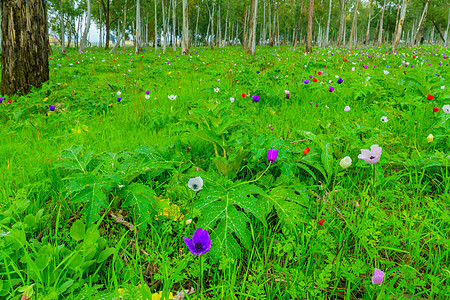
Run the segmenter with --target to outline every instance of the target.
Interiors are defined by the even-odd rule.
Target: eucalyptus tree
[[[313,25],[314,5],[314,0],[310,0],[309,6],[308,9],[308,20],[307,35],[306,52],[311,53],[312,51],[312,36],[313,34],[312,29]]]
[[[12,95],[18,93],[25,94],[31,91],[31,87],[37,87],[49,79],[48,55],[50,50],[49,45],[47,11],[47,4],[45,0],[29,0],[25,2],[12,0],[1,0],[1,28],[2,34],[1,49],[2,51],[0,60],[1,64],[1,72],[0,93],[4,95]]]
[[[86,0],[87,2],[87,13],[85,29],[83,34],[79,49],[79,53],[83,53],[86,45],[87,39],[87,35],[89,31],[91,20],[91,0]]]
[[[396,51],[399,43],[402,32],[403,25],[406,15],[407,7],[410,0],[403,0],[400,17],[396,30],[394,38],[392,44],[393,51]]]

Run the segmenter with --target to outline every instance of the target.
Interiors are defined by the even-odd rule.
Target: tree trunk
[[[425,23],[426,19],[428,6],[430,2],[430,0],[428,0],[425,5],[424,10],[420,19],[418,29],[415,35],[414,36],[414,44],[420,44],[422,37]]]
[[[137,0],[136,5],[136,27],[135,48],[135,52],[136,54],[142,51],[141,42],[141,19],[140,4],[140,0]]]
[[[372,0],[371,0],[369,4],[369,13],[367,29],[365,38],[364,43],[367,46],[369,42],[370,28],[371,21],[372,19],[371,20],[372,8]]]
[[[450,10],[449,8],[448,21],[446,31],[444,35],[444,46],[448,45],[449,28],[450,24]]]
[[[327,25],[325,37],[324,46],[326,47],[328,45],[329,41],[329,34],[330,20],[332,4],[332,0],[330,0],[329,5],[329,10],[328,14]]]
[[[107,50],[109,49],[110,37],[110,25],[111,27],[110,20],[110,4],[109,0],[106,0],[106,5],[104,1],[105,0],[101,0],[100,4],[101,2],[104,11],[105,17],[105,31],[106,36],[105,43],[105,50]]]
[[[176,5],[176,0],[172,0],[172,37],[172,45],[174,53],[176,50],[176,40],[177,42],[176,35],[176,15],[175,11]]]
[[[154,40],[155,54],[158,48],[157,41],[158,41],[157,28],[157,0],[154,0],[155,12],[154,18],[155,26],[155,36]]]
[[[188,20],[188,0],[182,0],[183,10],[183,24],[182,43],[182,49],[181,54],[183,54],[184,55],[189,53],[189,45],[188,38],[189,40]]]
[[[270,0],[269,1],[269,8],[268,6],[269,12],[269,19],[268,17],[269,25],[269,47],[273,47],[273,41],[271,19],[271,4]]]
[[[225,28],[224,39],[225,44],[221,46],[226,46],[227,40],[228,23],[229,9],[229,8],[228,6],[227,12]]]
[[[278,49],[280,49],[280,30],[279,26],[280,28],[279,13],[279,7],[277,4],[277,39]]]
[[[249,28],[249,43],[248,41],[249,48],[247,52],[252,54],[250,55],[255,56],[256,37],[257,21],[257,14],[258,0],[252,0],[251,5],[251,16]]]
[[[89,31],[91,19],[91,0],[87,0],[87,16],[85,30],[83,34],[82,40],[80,45],[79,52],[80,54],[84,52],[85,46],[86,48],[87,35]]]
[[[395,30],[394,35],[392,38],[393,40],[394,38],[397,34],[398,27],[398,23],[400,12],[401,6],[400,4],[401,0],[399,0],[399,2],[397,6],[398,6],[396,18]]]
[[[0,94],[12,96],[17,93],[24,94],[30,93],[31,87],[38,87],[44,82],[49,80],[49,72],[48,57],[50,49],[49,46],[46,0],[29,0],[25,2],[12,0],[2,0],[1,5],[2,18],[1,25],[2,36],[1,47],[2,51],[0,60],[1,62],[1,71]]]
[[[403,2],[400,17],[398,24],[398,28],[397,29],[395,37],[394,35],[393,46],[393,51],[396,51],[399,43],[402,32],[403,23],[406,15],[407,6],[409,2],[409,0],[403,0]]]
[[[310,0],[308,11],[308,20],[307,33],[306,52],[311,53],[312,51],[312,37],[313,31],[312,33],[313,22],[314,4],[314,0]]]
[[[337,41],[337,46],[339,47],[341,45],[344,32],[345,28],[345,15],[346,17],[345,8],[346,0],[340,0],[341,2],[341,9],[340,20],[339,31]]]
[[[64,16],[62,6],[62,0],[59,0],[60,14],[60,18],[61,36],[61,51],[64,52],[65,52],[65,31],[64,20]]]
[[[351,30],[350,34],[349,43],[349,49],[351,49],[353,45],[353,40],[356,24],[357,14],[359,2],[361,0],[357,0],[355,6],[354,16],[353,17]]]
[[[165,53],[167,44],[167,35],[166,37],[167,31],[167,27],[165,18],[164,5],[164,0],[162,0],[162,11],[163,29],[163,39],[164,39],[162,47],[163,49],[163,53]]]
[[[266,5],[265,0],[264,0],[263,9],[263,23],[262,34],[261,41],[262,39],[261,45],[265,45],[266,37]]]
[[[214,50],[214,40],[215,42],[214,35],[214,19],[215,7],[215,3],[213,3],[211,19],[211,49]]]
[[[246,8],[246,4],[244,0],[243,7],[243,28],[242,39],[241,44],[243,49],[245,48],[246,36],[245,38],[246,26],[246,15],[247,11]]]
[[[199,12],[200,8],[201,7],[197,6],[198,11],[197,14],[196,26],[195,33],[195,46],[197,46],[197,40],[198,32],[198,28]]]
[[[293,52],[294,50],[295,52],[298,39],[298,34],[300,30],[301,22],[303,11],[303,0],[302,0],[301,5],[299,18],[297,26],[297,29],[295,33],[294,41]],[[331,0],[330,0],[330,4],[331,4]]]
[[[383,24],[384,15],[386,3],[386,0],[384,0],[384,3],[382,9],[382,13],[380,21],[379,31],[378,36],[378,46],[380,46],[382,42],[382,38]]]
[[[433,18],[432,22],[439,34],[441,39],[442,39],[443,42],[445,42],[444,36],[443,35],[440,29],[436,23],[434,19]],[[434,33],[434,29],[433,32],[431,33]]]

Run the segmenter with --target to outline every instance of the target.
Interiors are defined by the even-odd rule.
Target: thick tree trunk
[[[407,6],[409,2],[409,0],[403,0],[400,17],[397,28],[396,34],[394,37],[393,43],[392,48],[393,46],[393,51],[396,51],[399,43],[402,32],[403,24],[406,14]]]
[[[353,39],[354,35],[357,35],[353,32],[355,32],[356,23],[358,7],[359,3],[360,0],[357,0],[355,6],[354,16],[353,17],[351,30],[350,34],[349,45],[349,49],[351,49],[353,45]]]
[[[265,45],[266,37],[266,5],[265,0],[264,0],[263,11],[263,23],[262,34],[261,41],[262,39],[261,45]]]
[[[303,0],[302,0],[301,5],[299,18],[297,26],[297,30],[296,30],[294,38],[294,41],[293,52],[294,50],[295,52],[298,39],[298,34],[300,30],[301,22],[303,11]],[[331,0],[330,0],[330,4],[331,4]]]
[[[380,21],[379,31],[378,36],[378,46],[380,46],[382,42],[382,38],[383,24],[384,15],[386,3],[386,0],[384,0],[384,3],[382,9],[382,13]]]
[[[306,52],[311,53],[312,51],[312,34],[313,34],[312,30],[313,24],[314,4],[314,0],[310,0],[308,11],[308,18],[307,37],[306,48]]]
[[[106,0],[106,5],[104,1],[105,0],[101,0],[101,3],[104,11],[105,17],[105,29],[106,33],[105,46],[105,50],[107,50],[109,49],[110,37],[110,25],[111,27],[110,20],[110,4],[109,0]]]
[[[342,43],[342,40],[345,29],[345,15],[346,17],[345,5],[347,0],[340,0],[341,2],[341,9],[340,20],[339,31],[337,40],[337,44],[338,48]]]
[[[91,19],[91,0],[87,0],[87,16],[85,30],[83,34],[82,39],[79,50],[79,53],[83,53],[86,46],[87,39],[87,35],[89,31]]]
[[[50,49],[49,46],[46,0],[29,0],[25,2],[12,0],[1,0],[1,6],[2,18],[1,25],[2,37],[1,46],[2,50],[1,57],[1,71],[0,94],[12,96],[17,93],[25,94],[30,92],[31,87],[38,87],[44,82],[49,80],[49,74],[48,57]]]
[[[183,10],[183,24],[182,43],[182,47],[181,54],[183,54],[184,55],[189,53],[189,45],[188,38],[189,40],[188,20],[188,0],[182,0]]]
[[[397,35],[398,25],[399,18],[401,6],[400,4],[402,0],[399,0],[397,7],[398,6],[396,17],[396,21],[394,34],[392,38],[392,43],[394,38]]]
[[[449,10],[448,17],[448,21],[446,31],[444,35],[444,46],[448,45],[449,30],[450,22],[450,8]]]
[[[61,36],[61,51],[64,52],[65,52],[65,32],[64,19],[64,15],[62,7],[62,0],[59,0],[60,14],[60,18]]]
[[[424,10],[422,14],[421,18],[419,22],[418,29],[415,35],[413,40],[414,42],[414,44],[420,44],[422,37],[425,23],[426,19],[428,6],[430,2],[430,0],[428,0],[425,5]]]
[[[249,47],[247,51],[249,54],[250,52],[252,56],[255,56],[256,37],[257,21],[257,14],[258,0],[252,0],[251,5],[251,16],[249,28],[249,35],[248,39],[249,39],[248,45]]]

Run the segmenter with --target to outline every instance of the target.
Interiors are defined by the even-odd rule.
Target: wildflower
[[[168,98],[171,100],[176,100],[176,97],[178,96],[171,94],[173,95],[169,95]]]
[[[277,158],[278,154],[278,150],[276,150],[272,148],[268,151],[268,161],[271,162],[275,162]]]
[[[240,96],[245,97],[246,97],[245,93],[244,93]]]
[[[444,90],[445,88],[445,86],[441,86],[441,90]]]
[[[183,240],[190,251],[195,255],[201,255],[209,251],[212,245],[212,243],[210,239],[209,238],[209,234],[205,229],[199,228],[194,232],[192,239],[192,241],[187,237],[183,237]]]
[[[256,95],[252,96],[253,103],[254,102],[258,102],[260,100],[260,96],[259,95]]]
[[[308,147],[307,147],[303,150],[303,154],[306,155],[310,152],[310,148]]]
[[[218,87],[216,88],[214,88],[214,92],[218,93],[220,90]]]
[[[434,107],[433,109],[433,113],[434,111],[435,113],[439,111],[439,108],[438,107]]]
[[[450,114],[450,105],[446,104],[448,105],[444,105],[442,108],[443,112],[447,114]]]
[[[150,91],[148,90],[146,90],[146,95],[149,95],[150,93]]]
[[[196,191],[200,191],[202,189],[203,185],[203,181],[201,177],[196,177],[194,178],[190,178],[188,182],[188,186],[191,190]]]
[[[345,113],[346,112],[350,111],[350,107],[348,106],[347,105],[344,109]]]
[[[367,70],[368,66],[363,66],[365,70],[366,68]]]
[[[3,98],[0,97],[0,103],[4,102],[3,101]]]
[[[150,99],[150,95],[146,94],[145,97],[145,99],[148,99],[146,100]]]
[[[288,90],[284,90],[285,94],[289,94],[290,92]]]
[[[341,79],[340,77],[337,82],[339,84],[341,84],[343,81],[342,77]]]
[[[383,71],[384,75],[388,75],[389,73],[389,71],[385,70]]]
[[[234,97],[230,97],[230,102],[233,103],[235,102],[235,98]]]
[[[380,270],[376,268],[375,268],[373,277],[372,278],[372,283],[375,284],[379,284],[381,285],[383,281],[385,273]]]
[[[333,92],[335,88],[331,86],[329,88],[329,92]]]
[[[340,166],[345,169],[346,168],[348,168],[352,163],[352,159],[348,156],[344,157],[340,162]]]
[[[435,97],[433,95],[429,94],[428,93],[427,99],[429,100],[431,100]]]
[[[121,98],[118,98],[117,101],[120,102],[121,100]]]
[[[349,61],[345,58],[342,60],[345,62]]]
[[[55,106],[51,105],[49,108],[50,111],[54,111],[55,110]]]
[[[434,138],[433,134],[429,134],[427,137],[427,139],[428,143],[429,143],[433,142]]]
[[[313,82],[317,82],[318,81],[314,76],[313,81]]]
[[[119,96],[122,94],[119,90],[117,93],[118,97]]]
[[[318,75],[322,75],[323,73],[323,72],[319,70],[318,73]]]
[[[321,219],[318,223],[319,225],[323,226],[325,221],[324,217],[323,219]]]
[[[388,122],[388,120],[387,116],[382,116],[380,120],[380,121],[384,123]]]
[[[355,67],[351,67],[353,68],[350,70],[355,71]]]
[[[308,84],[310,81],[307,79],[306,79],[302,81],[304,82],[302,83]]]
[[[371,146],[370,151],[366,149],[361,149],[361,154],[358,155],[358,158],[361,159],[365,160],[367,163],[374,164],[378,162],[381,156],[382,150],[382,148],[375,144]]]

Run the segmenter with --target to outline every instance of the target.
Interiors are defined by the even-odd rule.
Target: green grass
[[[164,54],[147,51],[137,56],[123,50],[110,55],[101,50],[91,49],[81,56],[74,51],[62,55],[54,48],[50,63],[50,81],[26,96],[7,98],[0,104],[0,230],[7,235],[0,236],[0,299],[16,299],[33,289],[33,299],[114,299],[121,295],[126,299],[150,299],[152,294],[162,291],[164,295],[193,287],[195,291],[187,299],[386,299],[390,294],[402,300],[409,296],[443,300],[450,291],[449,209],[450,205],[450,115],[443,112],[442,106],[450,104],[448,59],[449,51],[445,48],[400,49],[398,56],[386,54],[387,48],[359,49],[360,56],[335,49],[318,49],[311,57],[287,47],[281,49],[259,48],[254,59],[237,47],[213,50],[194,49],[189,57],[170,52]],[[193,256],[181,240],[202,226],[210,232],[213,243],[211,251],[201,256]],[[357,157],[361,149],[369,149],[375,143],[383,148],[380,161],[372,166]],[[217,244],[222,222],[240,221],[225,232],[232,237],[221,247]],[[196,193],[187,188],[188,179],[200,175],[205,182],[203,190]],[[383,285],[373,285],[371,280],[375,267],[385,272]],[[138,231],[130,230],[112,217],[120,212]],[[279,151],[278,159],[268,167],[267,152],[271,147]],[[352,157],[352,165],[345,170],[338,164],[344,156]],[[215,220],[211,216],[226,199],[226,210]],[[73,145],[83,145],[80,152],[73,155],[65,151]],[[257,104],[250,99],[256,93],[262,98]],[[399,67],[404,59],[415,67]],[[65,103],[52,112],[48,108],[57,103]],[[429,144],[426,138],[431,132],[435,140]],[[167,99],[170,94],[178,95],[175,101]],[[145,99],[145,90],[150,90],[150,99]],[[382,116],[388,116],[387,124],[380,121]],[[338,85],[335,75],[345,80]],[[307,147],[312,150],[305,155],[301,152]],[[290,98],[286,99],[284,90],[289,90]],[[89,202],[95,208],[88,214]]]

